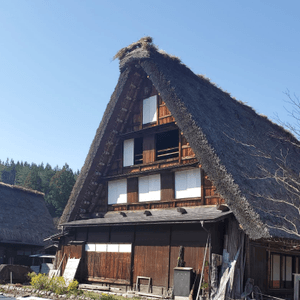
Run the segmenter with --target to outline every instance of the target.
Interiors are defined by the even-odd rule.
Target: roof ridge
[[[5,186],[9,188],[21,190],[29,193],[38,194],[44,196],[46,195],[42,192],[35,190],[26,188],[21,186],[8,184],[6,183],[0,182],[0,185]]]

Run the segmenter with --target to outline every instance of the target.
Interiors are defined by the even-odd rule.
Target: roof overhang
[[[181,207],[169,209],[153,209],[138,211],[115,211],[106,213],[103,217],[90,219],[78,220],[60,224],[65,227],[79,227],[102,226],[106,226],[135,225],[158,224],[194,223],[198,223],[202,221],[206,222],[218,222],[228,217],[233,213],[230,211],[222,212],[215,207],[217,206],[200,206],[196,207]]]

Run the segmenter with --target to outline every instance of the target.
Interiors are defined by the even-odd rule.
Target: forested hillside
[[[45,193],[45,200],[49,211],[53,217],[58,217],[62,214],[79,172],[74,173],[70,167],[66,163],[61,170],[59,167],[52,168],[48,163],[45,167],[44,164],[37,165],[33,163],[29,164],[26,162],[18,162],[16,163],[12,160],[7,159],[6,163],[0,160],[0,180],[1,182],[13,185],[18,185],[27,188],[36,190]]]

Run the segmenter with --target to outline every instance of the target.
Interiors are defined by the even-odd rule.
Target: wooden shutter
[[[150,97],[143,100],[143,124],[145,124],[155,122],[157,121],[157,95]]]
[[[108,184],[108,204],[125,203],[127,202],[127,180],[125,179],[121,179],[123,180],[109,181]]]
[[[134,139],[127,139],[129,140],[124,140],[123,145],[123,166],[125,167],[129,166],[134,165]]]
[[[200,169],[194,169],[190,170],[187,170],[183,171],[175,172],[175,198],[177,199],[188,198],[201,197],[201,180]]]
[[[139,202],[150,201],[156,201],[161,199],[161,194],[160,187],[161,189],[160,178],[160,174],[156,174],[156,175],[145,176],[143,177],[139,177]]]

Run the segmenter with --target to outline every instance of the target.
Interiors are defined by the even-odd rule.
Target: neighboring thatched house
[[[20,264],[30,266],[33,260],[29,258],[30,255],[35,253],[44,247],[44,239],[55,232],[55,231],[52,219],[45,204],[43,193],[17,186],[7,184],[0,182],[0,264]]]
[[[300,272],[299,232],[300,227],[298,194],[294,195],[287,190],[288,173],[297,180],[300,169],[298,141],[282,128],[235,99],[202,76],[196,75],[176,58],[158,50],[152,43],[151,38],[144,38],[119,52],[116,57],[120,59],[120,78],[102,119],[81,172],[74,187],[61,219],[64,232],[54,237],[60,240],[57,261],[69,257],[81,258],[78,278],[85,281],[134,288],[137,283],[149,283],[138,276],[151,278],[151,292],[167,294],[174,286],[174,267],[184,265],[193,269],[197,273],[204,272],[203,292],[213,297],[222,292],[218,275],[221,254],[223,259],[222,271],[222,281],[235,270],[233,283],[227,291],[229,298],[241,298],[247,279],[252,278],[264,293],[285,297],[293,293],[293,273]]]

